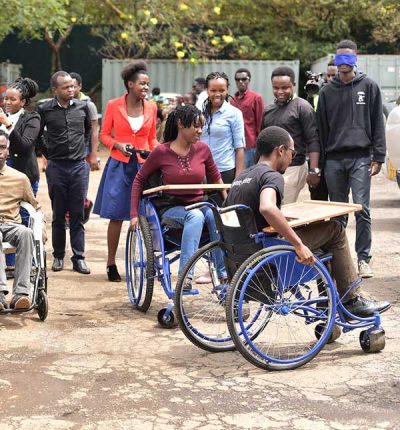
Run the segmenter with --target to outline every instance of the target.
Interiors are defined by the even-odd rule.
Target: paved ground
[[[68,259],[65,271],[50,275],[49,282],[50,313],[45,323],[40,322],[36,314],[0,318],[1,369],[0,374],[0,429],[94,429],[274,429],[400,429],[400,323],[400,189],[381,175],[373,182],[374,278],[365,283],[367,290],[376,297],[390,299],[394,307],[383,316],[388,345],[382,353],[370,355],[361,352],[357,333],[346,334],[333,344],[326,347],[320,355],[305,367],[291,372],[267,373],[252,366],[237,353],[209,354],[190,344],[179,330],[162,330],[156,323],[157,312],[167,302],[162,294],[157,293],[149,312],[145,315],[131,310],[124,284],[110,284],[105,279],[105,241],[106,221],[93,217],[87,226],[87,260],[92,270],[90,277],[72,273]],[[50,214],[45,182],[43,178],[39,195],[49,219]],[[101,172],[92,175],[91,194],[94,198]],[[123,241],[121,241],[119,267],[123,269]],[[354,243],[353,221],[349,227],[350,241]]]

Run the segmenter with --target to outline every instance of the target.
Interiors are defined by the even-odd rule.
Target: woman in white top
[[[129,147],[139,150],[151,150],[157,145],[156,132],[157,105],[145,100],[149,87],[149,79],[145,62],[138,60],[132,62],[125,67],[121,74],[128,94],[108,102],[106,108],[99,140],[110,149],[110,156],[105,167],[99,187],[93,212],[110,220],[107,235],[108,252],[107,265],[107,271],[108,279],[113,282],[121,281],[115,261],[116,252],[118,247],[122,224],[124,220],[130,220],[130,196],[132,184],[138,169],[144,161],[141,156],[131,152]]]

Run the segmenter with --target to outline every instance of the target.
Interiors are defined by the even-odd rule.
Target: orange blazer
[[[129,123],[128,119],[126,103],[126,95],[119,98],[111,100],[107,103],[100,134],[100,139],[102,143],[110,149],[110,156],[115,159],[123,162],[128,163],[130,158],[125,156],[118,150],[114,148],[115,143],[129,143],[137,149],[151,150],[158,145],[156,138],[157,105],[144,100],[144,119],[142,127],[136,132],[133,131]],[[139,163],[145,161],[137,154]]]

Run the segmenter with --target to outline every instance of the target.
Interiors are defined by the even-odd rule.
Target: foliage
[[[241,40],[248,46],[252,44],[251,40],[246,36],[241,39],[236,39],[229,25],[225,23],[221,13],[220,1],[216,0],[162,0],[146,0],[144,1],[127,1],[125,6],[120,4],[121,10],[123,10],[122,21],[117,25],[96,28],[95,33],[104,39],[104,45],[100,54],[110,58],[144,57],[149,58],[170,58],[187,59],[194,62],[204,58],[216,58],[220,56],[230,56],[237,55]]]
[[[278,59],[298,59],[308,63],[328,52],[332,52],[337,41],[344,38],[353,38],[364,53],[385,52],[396,53],[400,52],[400,2],[394,0],[296,0],[105,0],[2,0],[0,21],[0,40],[11,32],[17,32],[20,38],[26,40],[34,38],[45,39],[54,52],[52,69],[61,67],[60,48],[76,24],[90,25],[95,33],[103,39],[104,43],[99,53],[110,58],[144,57],[149,58],[177,58],[195,62],[207,58]]]

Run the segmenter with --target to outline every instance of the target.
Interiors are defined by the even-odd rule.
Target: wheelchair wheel
[[[207,351],[214,352],[233,350],[234,346],[227,327],[225,307],[226,303],[226,296],[229,285],[224,276],[218,276],[216,264],[216,251],[221,252],[220,242],[212,242],[199,249],[187,264],[178,278],[175,295],[175,311],[179,325],[186,337],[195,345]]]
[[[324,265],[318,261],[311,267],[296,262],[294,248],[289,246],[276,246],[261,250],[246,260],[237,271],[231,283],[227,298],[227,317],[230,334],[237,348],[248,361],[261,368],[268,370],[288,370],[302,366],[316,356],[330,338],[334,326],[336,311],[336,293],[333,281]],[[316,330],[319,335],[316,339]]]
[[[135,230],[129,229],[127,237],[125,262],[126,266],[126,281],[130,301],[135,308],[145,313],[150,306],[152,299],[155,273],[154,266],[154,256],[150,228],[146,218],[141,216],[139,219],[139,227]]]
[[[46,292],[42,289],[40,289],[39,291],[38,289],[37,306],[37,310],[40,320],[43,321],[47,318],[48,312],[48,300]]]

